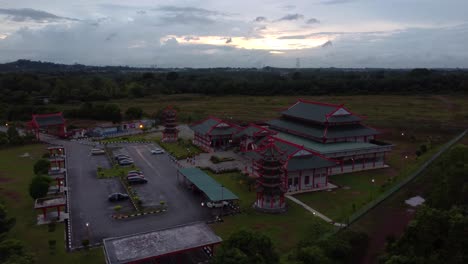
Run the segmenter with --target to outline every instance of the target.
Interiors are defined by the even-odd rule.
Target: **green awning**
[[[239,198],[234,194],[230,190],[223,186],[211,177],[201,170],[197,168],[183,168],[178,171],[183,175],[200,190],[205,193],[209,200],[213,202],[229,200],[238,200]]]

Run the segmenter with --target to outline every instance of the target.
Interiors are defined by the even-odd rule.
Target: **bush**
[[[86,248],[88,248],[90,244],[90,243],[89,239],[86,239],[82,240],[82,246]]]
[[[119,212],[122,208],[122,206],[121,205],[117,205],[115,206],[114,207],[114,211]]]
[[[30,196],[34,199],[42,198],[43,197],[47,194],[49,187],[49,183],[51,182],[51,178],[44,176],[35,176],[32,180],[30,185],[29,188],[29,192]]]
[[[50,165],[50,161],[46,159],[39,159],[34,165],[34,172],[37,176],[38,175],[48,174],[48,172]]]

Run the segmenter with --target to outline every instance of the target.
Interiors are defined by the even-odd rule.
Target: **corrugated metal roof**
[[[220,184],[218,182],[201,170],[197,168],[184,168],[179,170],[180,174],[181,173],[200,190],[203,191],[208,198],[209,199],[214,202],[226,200],[238,200],[239,198],[228,189]]]

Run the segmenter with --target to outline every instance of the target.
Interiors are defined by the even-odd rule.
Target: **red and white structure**
[[[40,114],[32,115],[32,120],[29,122],[27,124],[28,129],[34,133],[37,139],[41,139],[39,138],[40,133],[44,133],[64,138],[67,134],[66,127],[66,122],[61,112],[56,113],[46,114]]]
[[[237,125],[222,120],[215,117],[209,117],[201,121],[195,123],[191,125],[191,129],[194,131],[194,136],[193,143],[208,152],[220,150],[224,150],[232,146],[233,146],[233,135],[240,131],[241,127]]]
[[[169,106],[162,112],[164,123],[164,127],[162,141],[165,142],[176,142],[178,138],[177,119],[177,111],[170,106]]]

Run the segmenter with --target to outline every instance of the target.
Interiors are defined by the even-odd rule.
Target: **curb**
[[[127,215],[112,215],[112,218],[115,219],[124,219],[136,217],[146,215],[155,214],[165,212],[168,210],[166,209],[161,209],[163,210],[158,210],[146,212],[138,213]]]

